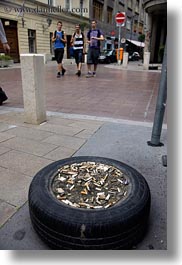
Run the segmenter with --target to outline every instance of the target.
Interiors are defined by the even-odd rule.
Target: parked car
[[[111,51],[107,51],[102,53],[101,54],[99,57],[99,63],[105,63],[107,64],[117,62],[116,53],[116,51],[114,50],[109,50]]]
[[[139,61],[137,60],[141,59],[139,53],[137,52],[133,52],[133,53],[129,55],[129,61]]]

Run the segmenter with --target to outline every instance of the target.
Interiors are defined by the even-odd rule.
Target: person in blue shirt
[[[55,57],[58,65],[58,70],[57,77],[60,78],[62,72],[62,76],[64,75],[66,71],[63,66],[62,63],[63,58],[64,54],[64,51],[65,45],[67,41],[66,35],[64,31],[62,31],[62,22],[60,21],[58,21],[57,25],[57,29],[53,34],[52,41],[54,44]]]

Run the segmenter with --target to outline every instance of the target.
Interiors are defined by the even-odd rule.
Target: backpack
[[[64,31],[61,31],[62,35],[63,40],[64,38]],[[54,36],[56,38],[57,29],[56,31],[55,29]],[[65,48],[65,43],[63,42],[62,42],[64,46]]]
[[[101,32],[98,28],[97,30],[97,37],[99,38],[101,36]],[[88,38],[90,41],[90,35],[92,30],[89,30],[88,34]],[[100,41],[98,39],[98,46],[100,49]]]

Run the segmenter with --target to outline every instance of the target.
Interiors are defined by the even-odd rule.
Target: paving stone
[[[74,122],[74,121],[73,119],[61,118],[61,117],[60,115],[56,117],[51,115],[49,116],[47,116],[47,122],[50,124],[60,125],[64,126],[68,126]]]
[[[0,189],[0,199],[15,206],[20,206],[25,203],[25,202],[27,199],[28,190],[30,183],[32,179],[31,178],[20,173],[12,169],[12,170],[0,167],[0,184],[1,182]]]
[[[88,139],[95,133],[95,129],[93,133],[92,129],[91,131],[89,130],[84,130],[79,133],[74,136],[76,136],[83,139]]]
[[[28,176],[33,176],[42,168],[54,161],[44,158],[43,158],[29,154],[13,150],[9,152],[2,155],[1,154],[0,161],[0,166],[6,168],[6,169],[9,168],[10,170],[20,172]]]
[[[60,147],[55,150],[51,152],[45,156],[44,157],[52,160],[56,160],[55,161],[69,157],[70,157],[78,150],[76,149],[72,149],[64,147]]]
[[[13,124],[12,126],[6,123],[0,122],[0,132],[3,132],[8,130],[13,127]],[[0,117],[1,117],[1,116],[0,115]],[[16,126],[14,126],[14,127],[15,127]]]
[[[48,154],[48,153],[56,148],[56,146],[52,144],[46,143],[41,143],[38,141],[31,140],[24,138],[23,138],[18,137],[14,138],[2,143],[2,146],[13,149],[13,150],[22,151],[22,152],[36,155],[41,156]]]
[[[70,126],[74,126],[83,128],[84,129],[97,129],[103,125],[104,123],[104,122],[92,120],[88,120],[87,119],[83,120],[74,120],[71,124],[70,122]]]
[[[4,142],[10,139],[16,137],[13,135],[8,135],[5,133],[0,133],[0,143]]]
[[[0,120],[6,122],[10,123],[8,124],[16,125],[24,123],[24,115],[23,110],[22,108],[20,113],[20,111],[13,112],[15,111],[12,112],[12,110],[8,109],[8,113],[2,114],[0,114]],[[15,91],[14,92],[15,94]]]
[[[84,141],[86,140],[75,137],[65,136],[59,136],[56,135],[52,136],[48,138],[41,142],[44,143],[48,143],[57,145],[72,149],[78,149],[86,142]]]
[[[4,154],[5,153],[6,153],[11,150],[11,149],[4,147],[0,145],[0,155]]]
[[[21,127],[23,126],[19,127],[13,128],[7,131],[6,130],[6,135],[14,135],[16,136],[25,138],[30,139],[37,141],[40,141],[52,135],[52,133],[39,130],[38,131],[39,126],[35,128],[25,127]]]
[[[15,213],[17,209],[16,207],[9,204],[4,201],[0,200],[0,227]]]
[[[72,127],[61,125],[57,125],[45,123],[46,124],[41,125],[39,128],[42,130],[58,134],[64,135],[73,136],[81,131],[81,130],[83,130],[78,127]]]

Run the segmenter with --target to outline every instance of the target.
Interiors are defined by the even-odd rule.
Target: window
[[[128,8],[132,9],[132,0],[128,0],[127,3],[128,1]]]
[[[94,1],[93,4],[93,18],[98,20],[102,21],[103,15],[103,4],[100,3],[96,1]]]
[[[70,0],[65,0],[65,8],[68,10],[70,10]]]
[[[29,49],[29,53],[35,53],[37,52],[36,45],[36,32],[37,31],[28,29],[28,37]]]
[[[107,23],[113,24],[112,23],[112,19],[113,9],[109,7],[107,7]]]
[[[139,27],[138,30],[139,34],[142,34],[143,32],[143,24],[141,23],[139,23]]]
[[[53,6],[53,0],[48,0],[48,5]]]
[[[127,18],[126,25],[127,30],[131,30],[131,18]]]
[[[135,12],[138,13],[139,13],[139,0],[136,0]]]
[[[138,26],[138,20],[134,20],[133,31],[136,32],[137,32]]]

